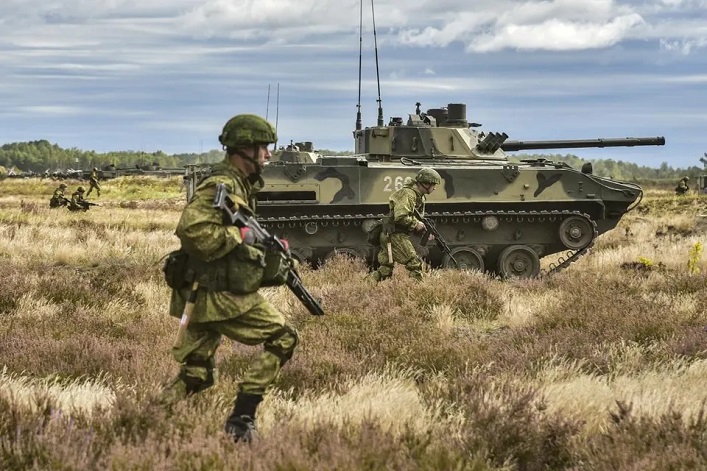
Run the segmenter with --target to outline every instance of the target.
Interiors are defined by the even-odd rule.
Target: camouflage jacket
[[[72,194],[70,204],[72,208],[82,208],[84,205],[81,204],[85,201],[82,195],[77,191]]]
[[[420,220],[414,216],[414,209],[418,209],[424,217],[424,210],[426,197],[417,190],[414,183],[410,183],[405,185],[400,189],[392,193],[389,199],[390,214],[389,221],[395,225],[395,231],[404,232],[411,232]]]
[[[99,181],[98,180],[98,175],[97,171],[93,170],[92,171],[90,175],[90,181],[95,182]]]
[[[55,188],[52,198],[52,200],[59,201],[63,200],[65,198],[64,194],[64,190],[61,188],[57,188],[56,190]]]
[[[263,187],[262,178],[253,185],[240,170],[232,166],[227,158],[214,166],[211,175],[198,185],[192,198],[185,208],[176,229],[175,233],[181,241],[182,250],[186,251],[190,256],[208,262],[224,257],[242,242],[238,227],[224,225],[222,211],[212,207],[217,184],[224,183],[232,199],[241,205],[246,205],[255,213],[255,193]],[[191,322],[196,323],[218,321],[234,318],[265,300],[258,292],[239,296],[226,291],[214,291],[199,290]],[[182,290],[173,290],[170,306],[170,315],[180,317],[189,294],[190,287]]]

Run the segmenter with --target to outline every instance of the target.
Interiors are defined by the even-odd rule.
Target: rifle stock
[[[292,264],[292,256],[288,246],[280,239],[276,236],[268,233],[257,221],[250,212],[242,208],[237,208],[235,202],[229,197],[225,184],[218,184],[213,204],[214,207],[222,210],[228,219],[230,224],[234,225],[240,228],[247,227],[254,233],[256,241],[264,245],[267,250],[274,250],[283,253]],[[312,315],[324,315],[323,309],[319,303],[306,289],[303,285],[301,279],[295,270],[290,266],[287,278],[286,285],[305,306]],[[232,209],[236,207],[235,211]]]
[[[421,245],[424,246],[428,243],[430,236],[434,235],[434,239],[439,249],[451,259],[457,268],[459,268],[459,264],[454,257],[449,246],[436,228],[435,224],[431,219],[423,217],[421,213],[416,209],[414,209],[414,215],[425,225],[425,232],[421,239]]]

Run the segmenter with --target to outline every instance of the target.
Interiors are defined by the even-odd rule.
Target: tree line
[[[6,173],[12,169],[18,172],[31,172],[41,173],[47,170],[51,172],[72,169],[88,170],[94,167],[101,168],[112,164],[119,168],[130,168],[156,164],[163,168],[180,168],[188,164],[217,162],[224,158],[223,150],[212,150],[201,153],[167,154],[163,152],[121,151],[102,153],[81,150],[76,148],[65,149],[46,140],[10,143],[0,146],[0,173]],[[591,162],[594,174],[619,180],[641,182],[661,182],[677,180],[684,176],[695,177],[707,171],[697,166],[685,168],[673,167],[664,162],[658,168],[638,165],[634,163],[604,159],[583,159],[573,154],[525,154],[513,156],[513,159],[533,159],[542,158],[553,161],[564,162],[576,169],[580,169],[584,163]],[[321,149],[316,152],[326,155],[351,155],[351,152],[343,152]]]

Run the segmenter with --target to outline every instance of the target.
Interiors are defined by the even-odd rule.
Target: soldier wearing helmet
[[[84,211],[88,210],[88,205],[87,205],[83,195],[84,195],[85,190],[83,186],[79,186],[75,192],[71,195],[71,199],[68,204],[68,209],[71,211]]]
[[[254,266],[258,266],[264,259],[263,247],[244,238],[238,228],[224,225],[222,211],[212,206],[217,184],[224,184],[231,198],[241,207],[255,213],[255,193],[264,186],[260,171],[271,156],[269,146],[278,140],[272,125],[260,116],[242,113],[230,119],[225,125],[219,139],[226,152],[224,160],[213,167],[212,173],[197,186],[178,223],[176,233],[182,244],[179,252],[187,255],[183,270],[177,270],[177,279],[195,277],[200,280],[195,295],[195,306],[183,341],[172,349],[173,358],[181,365],[178,374],[163,390],[161,398],[167,404],[209,388],[215,381],[215,353],[223,336],[248,345],[263,345],[264,349],[251,363],[241,377],[232,413],[226,420],[225,431],[237,441],[250,441],[254,433],[257,407],[279,374],[281,368],[291,357],[298,342],[298,332],[270,302],[259,293],[257,285],[244,294],[233,287],[232,280],[253,279]],[[171,316],[181,317],[194,286],[191,281],[179,288],[173,288],[170,306]],[[218,283],[224,277],[215,272],[214,266],[224,266],[226,281]],[[167,279],[175,279],[164,266]]]
[[[438,172],[431,168],[426,167],[417,172],[414,180],[406,181],[402,188],[392,193],[389,199],[390,214],[383,222],[383,228],[380,238],[380,244],[381,248],[378,254],[379,269],[368,275],[368,278],[377,282],[392,277],[395,262],[404,265],[410,276],[418,280],[422,280],[422,262],[409,238],[410,232],[422,232],[425,226],[422,221],[415,217],[413,210],[417,209],[424,217],[424,208],[427,195],[431,194],[441,182],[441,178]]]
[[[685,176],[679,182],[676,188],[675,189],[675,194],[679,196],[683,196],[686,195],[689,190],[688,181],[689,183],[689,177]]]
[[[66,183],[61,183],[58,188],[55,189],[49,203],[50,208],[56,208],[69,205],[69,200],[65,197],[64,193],[67,187]]]
[[[90,195],[92,190],[95,188],[97,192],[97,197],[100,197],[100,189],[101,191],[100,185],[98,179],[98,171],[97,167],[93,167],[92,171],[91,172],[89,182],[90,186],[88,192],[87,191],[86,196]]]

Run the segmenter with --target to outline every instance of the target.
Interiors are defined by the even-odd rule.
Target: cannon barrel
[[[501,145],[501,149],[505,151],[531,150],[542,149],[594,148],[615,147],[652,146],[660,146],[665,144],[665,137],[642,137],[636,138],[632,137],[620,138],[607,138],[576,140],[557,140],[535,141],[526,141],[510,140],[505,142]]]

